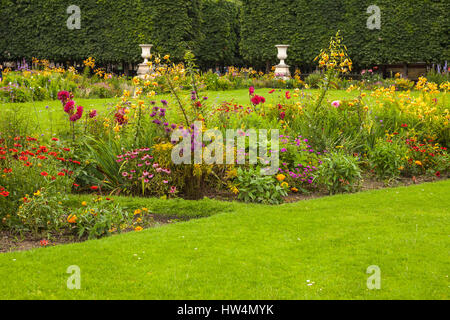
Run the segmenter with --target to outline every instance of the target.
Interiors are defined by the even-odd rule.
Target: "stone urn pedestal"
[[[275,77],[279,79],[287,80],[291,78],[290,69],[289,71],[289,66],[285,64],[285,60],[287,59],[287,50],[289,46],[290,45],[276,45],[275,47],[277,48],[278,52],[277,58],[281,61],[280,62],[279,64],[275,66]]]
[[[152,72],[148,62],[151,57],[151,48],[154,46],[150,44],[141,44],[140,46],[142,50],[142,55],[141,55],[144,60],[144,62],[138,65],[137,76],[143,79]]]

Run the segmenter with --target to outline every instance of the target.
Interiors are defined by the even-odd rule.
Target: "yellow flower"
[[[137,215],[141,214],[142,211],[139,209],[138,209],[134,211],[134,215]]]
[[[34,196],[40,196],[41,194],[40,190],[38,190],[35,194],[34,192]]]
[[[291,190],[292,192],[297,193],[299,190],[296,188],[295,187],[291,188]]]
[[[277,180],[280,181],[280,182],[285,180],[286,178],[286,176],[282,174],[278,174],[276,177]]]
[[[139,226],[134,229],[134,230],[138,232],[143,230],[143,228]]]
[[[422,166],[422,162],[417,160],[416,162],[415,160],[415,164],[419,166]]]
[[[288,183],[286,182],[282,182],[281,185],[281,187],[285,188],[289,187]]]
[[[87,206],[87,202],[85,201],[83,201],[82,204],[82,206]]]

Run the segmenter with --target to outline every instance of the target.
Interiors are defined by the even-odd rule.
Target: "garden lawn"
[[[68,124],[67,115],[63,112],[61,104],[57,99],[52,101],[44,101],[20,103],[4,103],[0,104],[2,110],[15,110],[18,114],[25,115],[26,120],[21,125],[31,132],[48,137],[53,136],[57,136],[61,131],[68,130]],[[246,106],[250,105],[250,101],[247,88],[240,90],[201,92],[200,97],[207,96],[209,105],[218,106],[223,102],[231,102]],[[79,99],[75,98],[77,105],[82,105],[86,111],[96,109],[101,117],[115,110],[114,106],[120,101],[120,98],[100,99]],[[330,90],[326,97],[329,103],[335,100],[339,100],[356,98],[359,94],[359,91],[347,92],[344,90]],[[274,93],[269,94],[270,89],[258,89],[254,92],[259,95],[263,95],[266,99],[267,103],[274,103],[279,95],[284,95],[285,90],[277,89]],[[161,95],[154,98],[156,101],[164,99],[169,101],[169,105],[168,112],[175,111],[176,100],[170,95]],[[374,100],[370,95],[371,91],[364,91],[367,95],[366,100],[370,105]],[[308,89],[303,91],[304,93],[317,94],[319,93],[318,89]],[[181,96],[185,99],[190,100],[190,92],[184,92]],[[416,96],[421,94],[414,90],[411,95]]]
[[[329,197],[278,206],[269,206],[229,203],[229,210],[216,210],[223,212],[205,218],[83,243],[38,249],[33,251],[0,254],[0,299],[252,299],[448,299],[450,295],[450,217],[450,180],[442,182]],[[81,290],[67,290],[66,283],[69,276],[65,271],[71,264],[81,267]],[[373,264],[381,268],[381,290],[369,290],[366,285],[368,275],[365,270]]]

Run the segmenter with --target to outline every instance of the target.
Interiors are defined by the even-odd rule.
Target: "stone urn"
[[[280,62],[279,64],[275,66],[275,77],[278,78],[286,80],[291,78],[289,67],[289,66],[285,64],[285,60],[287,59],[287,50],[289,46],[290,45],[276,45],[275,47],[277,48],[278,52],[277,58],[281,61]]]
[[[149,60],[151,57],[151,48],[154,46],[151,44],[141,44],[140,46],[142,50],[142,55],[141,55],[144,60],[144,62],[138,65],[137,75],[141,78],[145,78],[147,76],[146,75],[150,74],[151,69],[149,65]]]

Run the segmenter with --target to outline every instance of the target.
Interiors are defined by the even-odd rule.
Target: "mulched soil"
[[[87,237],[80,238],[76,235],[67,231],[57,234],[52,234],[49,236],[36,237],[28,233],[22,234],[13,233],[9,231],[0,231],[0,253],[19,251],[25,251],[41,247],[48,247],[66,244],[83,242],[87,240]],[[175,223],[179,221],[186,221],[186,218],[180,219],[174,216],[170,217],[150,214],[147,217],[151,222],[149,227],[146,227],[146,229],[168,224]],[[121,233],[134,232],[133,228],[129,228]],[[41,240],[47,240],[49,244],[42,243]]]

